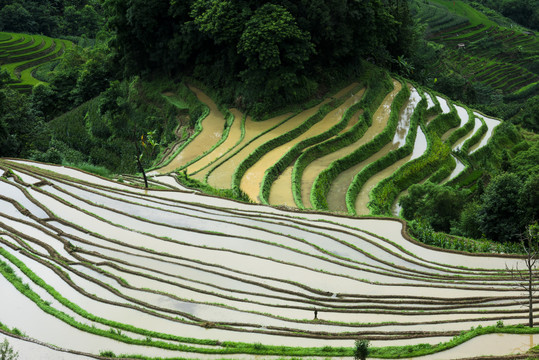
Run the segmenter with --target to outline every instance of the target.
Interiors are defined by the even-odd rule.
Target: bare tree
[[[513,268],[507,268],[513,280],[515,280],[517,284],[517,288],[524,290],[528,298],[529,322],[529,327],[533,327],[534,322],[533,317],[533,297],[539,285],[534,282],[538,277],[537,274],[537,267],[539,260],[538,227],[535,225],[529,227],[524,236],[521,237],[521,245],[525,255],[524,260],[525,270],[518,270],[518,264]]]

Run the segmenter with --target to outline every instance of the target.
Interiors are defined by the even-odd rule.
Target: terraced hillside
[[[67,47],[72,46],[71,42],[65,40],[55,39],[40,35],[33,35],[13,33],[0,33],[0,68],[8,71],[12,80],[12,87],[25,91],[30,91],[32,87],[40,81],[33,76],[34,71],[40,66],[61,57]]]
[[[14,310],[0,313],[0,332],[20,334],[79,354],[74,359],[114,354],[139,355],[154,358],[253,358],[257,355],[350,357],[355,338],[370,339],[374,346],[371,356],[399,357],[420,355],[459,346],[428,358],[442,359],[527,351],[530,336],[491,334],[460,344],[476,335],[520,331],[508,325],[526,322],[527,310],[518,303],[525,300],[505,270],[522,261],[508,256],[472,256],[428,248],[410,239],[400,220],[340,217],[319,213],[289,212],[265,206],[244,204],[199,194],[178,185],[174,176],[157,176],[151,181],[155,189],[147,190],[117,181],[106,180],[77,170],[21,160],[1,159],[0,196],[0,285],[3,307]],[[361,93],[354,87],[346,98],[353,103]],[[478,329],[460,336],[460,332],[474,326]],[[24,351],[25,345],[14,341]]]
[[[201,121],[199,130],[168,165],[153,172],[164,174],[174,170],[184,170],[190,177],[216,188],[243,192],[254,202],[305,209],[328,210],[335,212],[354,214],[391,214],[400,195],[411,185],[428,179],[438,183],[453,181],[465,170],[468,159],[478,156],[485,150],[500,121],[492,119],[419,88],[403,80],[375,75],[377,80],[360,80],[310,108],[263,121],[255,121],[232,108],[226,117],[209,98],[197,89],[193,89],[201,101],[208,105],[208,115]]]
[[[458,72],[471,81],[478,81],[494,89],[498,89],[505,94],[516,93],[539,83],[539,76],[537,64],[537,57],[539,53],[539,42],[535,35],[531,32],[502,27],[490,20],[486,16],[462,1],[432,0],[426,4],[422,3],[418,4],[415,9],[418,13],[418,18],[429,26],[427,30],[430,40],[445,45],[449,52],[449,58],[445,59],[445,63],[449,64],[453,71]]]

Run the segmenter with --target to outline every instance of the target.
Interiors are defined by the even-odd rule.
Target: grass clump
[[[0,360],[15,360],[19,359],[19,357],[18,352],[15,352],[14,350],[7,339],[3,339],[5,340],[0,344]]]

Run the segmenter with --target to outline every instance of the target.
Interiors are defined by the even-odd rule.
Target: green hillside
[[[71,42],[64,40],[50,38],[45,36],[11,33],[0,33],[0,71],[8,71],[10,78],[10,86],[21,91],[30,91],[33,86],[42,82],[34,77],[34,73],[40,66],[44,66],[62,57],[67,48],[74,46]]]
[[[34,359],[147,359],[356,359],[523,359],[536,357],[539,330],[533,326],[536,314],[539,200],[539,46],[533,29],[536,13],[531,0],[366,0],[362,1],[244,0],[85,0],[73,1],[4,0],[0,6],[0,287],[3,309],[0,313],[0,359],[13,347],[19,353],[8,360]]]

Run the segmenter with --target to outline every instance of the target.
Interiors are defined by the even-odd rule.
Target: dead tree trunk
[[[528,319],[529,327],[534,327],[533,310],[533,298],[536,291],[537,284],[533,283],[536,276],[537,262],[539,258],[539,246],[537,242],[536,236],[533,235],[530,228],[526,233],[526,235],[521,238],[521,244],[525,254],[524,263],[526,268],[525,271],[519,271],[517,264],[516,268],[508,269],[512,278],[517,281],[517,288],[524,290],[528,299]]]
[[[134,141],[134,142],[136,150],[136,160],[139,171],[142,173],[144,181],[145,187],[147,190],[148,188],[148,184],[147,177],[145,171],[143,167],[140,159],[142,154],[140,150],[140,148],[136,139],[136,137]]]

